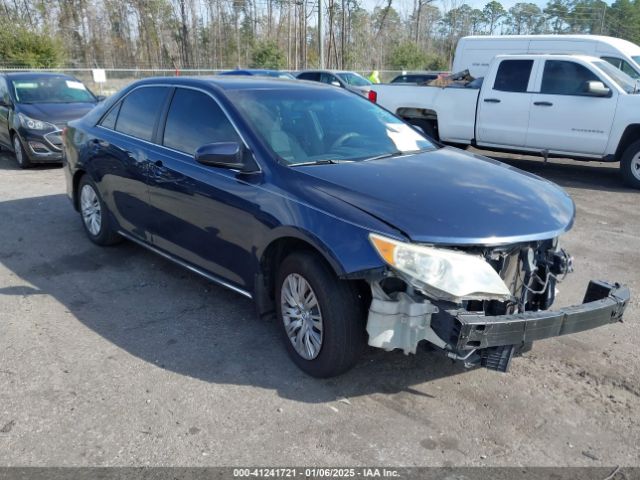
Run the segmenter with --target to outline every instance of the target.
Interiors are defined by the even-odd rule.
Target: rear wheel
[[[300,369],[311,376],[323,378],[335,376],[347,371],[356,363],[362,352],[366,342],[363,305],[356,288],[351,283],[339,280],[324,261],[314,254],[307,252],[298,252],[290,255],[282,262],[277,277],[276,289],[277,311],[286,348],[291,358]]]
[[[101,198],[97,188],[94,183],[88,175],[84,175],[81,179],[78,186],[78,201],[84,229],[90,240],[98,245],[105,246],[116,244],[122,240],[114,228],[112,224],[111,218],[108,210]]]
[[[16,159],[18,166],[23,169],[28,168],[32,165],[30,161],[20,139],[19,135],[17,133],[13,135],[13,146]]]
[[[640,189],[640,139],[627,147],[621,159],[620,168],[622,176],[626,184],[633,188]]]

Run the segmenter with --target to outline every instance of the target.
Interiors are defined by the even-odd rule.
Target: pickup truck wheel
[[[297,252],[290,255],[282,262],[277,276],[276,291],[277,312],[286,348],[293,362],[304,372],[314,377],[325,378],[338,375],[350,369],[357,361],[365,347],[366,334],[362,304],[355,288],[349,283],[338,279],[322,259],[310,252]]]
[[[438,135],[436,129],[435,123],[432,121],[421,119],[408,119],[409,123],[416,126],[420,127],[426,135],[427,134],[431,139],[438,141]]]
[[[108,209],[101,198],[96,186],[88,175],[84,175],[81,179],[78,187],[79,197],[78,201],[84,229],[90,240],[98,245],[103,246],[113,245],[120,242],[122,238],[113,227]]]
[[[640,139],[627,147],[621,159],[620,167],[621,173],[626,184],[636,189],[640,189]]]

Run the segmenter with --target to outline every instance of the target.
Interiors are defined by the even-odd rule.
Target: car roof
[[[304,82],[294,79],[254,76],[214,75],[216,76],[205,76],[189,77],[185,76],[175,77],[153,77],[137,81],[130,85],[160,84],[164,85],[185,86],[216,87],[221,90],[225,91],[244,90],[257,90],[274,89],[272,90],[326,89],[335,90],[332,86],[327,85],[317,82]]]
[[[325,73],[341,74],[350,73],[357,73],[358,72],[342,70],[322,69],[310,69],[308,70],[303,70],[297,73],[298,75],[302,73],[314,72]]]
[[[31,78],[40,78],[55,77],[70,78],[68,79],[75,78],[63,73],[53,72],[35,72],[21,71],[19,72],[6,72],[0,73],[5,77],[9,79],[15,79],[15,80]]]

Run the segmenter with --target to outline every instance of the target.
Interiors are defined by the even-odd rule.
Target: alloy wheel
[[[632,174],[636,179],[640,181],[640,152],[638,152],[633,158],[631,161],[630,169]]]
[[[91,185],[87,184],[82,187],[80,199],[82,218],[87,229],[91,235],[96,236],[100,233],[102,222],[102,212],[99,199],[94,189]]]
[[[16,134],[13,139],[14,149],[16,159],[18,164],[21,166],[24,164],[24,155],[21,143],[19,138],[17,134]]]
[[[281,290],[281,304],[282,318],[287,336],[291,342],[296,352],[303,358],[307,360],[312,360],[318,356],[322,347],[323,335],[323,325],[322,316],[316,295],[311,286],[304,277],[296,273],[291,273],[284,280]]]

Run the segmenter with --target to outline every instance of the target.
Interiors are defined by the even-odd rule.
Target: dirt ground
[[[568,190],[578,206],[575,226],[561,241],[574,256],[576,271],[560,287],[558,306],[580,302],[589,279],[598,278],[627,283],[634,296],[623,323],[574,335],[538,342],[530,353],[514,360],[507,375],[481,369],[467,370],[432,351],[421,351],[415,356],[371,350],[354,370],[338,378],[323,381],[306,377],[289,361],[277,334],[277,324],[255,319],[251,303],[128,242],[112,248],[100,248],[87,241],[78,218],[64,194],[64,174],[58,166],[17,171],[12,155],[0,152],[0,465],[263,465],[392,465],[640,466],[640,305],[640,193],[622,187],[615,165],[589,164],[555,160],[544,166],[540,160],[510,158],[509,163],[557,182]]]

